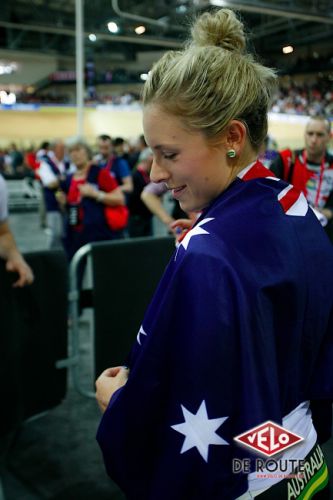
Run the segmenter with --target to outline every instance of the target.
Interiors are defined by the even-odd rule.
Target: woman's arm
[[[79,187],[82,196],[87,197],[93,199],[97,202],[102,203],[106,205],[112,206],[125,205],[125,197],[119,186],[109,192],[106,192],[102,190],[96,189],[96,187],[91,184],[87,183],[80,186]]]

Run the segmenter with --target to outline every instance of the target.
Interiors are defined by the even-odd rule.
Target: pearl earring
[[[227,153],[227,157],[231,158],[235,158],[236,156],[236,151],[234,149],[230,149]]]

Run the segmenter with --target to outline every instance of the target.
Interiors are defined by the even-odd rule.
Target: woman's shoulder
[[[256,225],[258,231],[263,230],[266,223],[270,222],[275,223],[282,223],[294,216],[304,216],[308,213],[309,207],[304,195],[290,184],[276,177],[268,169],[264,169],[268,171],[268,175],[249,178],[244,177],[236,179],[226,192],[222,193],[212,206],[209,215],[212,214],[221,219],[221,223],[235,225],[246,223]],[[258,225],[259,219],[263,225]]]

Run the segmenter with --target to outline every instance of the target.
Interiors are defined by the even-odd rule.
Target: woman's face
[[[89,161],[88,153],[84,147],[80,145],[77,145],[70,149],[70,155],[71,161],[75,164],[78,169],[84,168],[87,164]]]
[[[213,147],[209,145],[203,134],[199,132],[192,133],[185,129],[181,121],[176,117],[166,113],[156,104],[151,104],[144,108],[143,124],[146,141],[153,151],[153,162],[150,174],[152,182],[164,182],[171,191],[174,198],[179,201],[181,208],[185,211],[199,211],[209,205],[230,183],[230,170],[227,166],[226,155],[226,148],[221,143]]]

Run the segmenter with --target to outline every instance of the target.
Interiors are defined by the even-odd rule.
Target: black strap
[[[99,181],[98,183],[99,177],[99,173],[101,169],[97,165],[93,164],[92,164],[89,169],[87,177],[87,182],[93,184],[97,184],[99,187]]]

